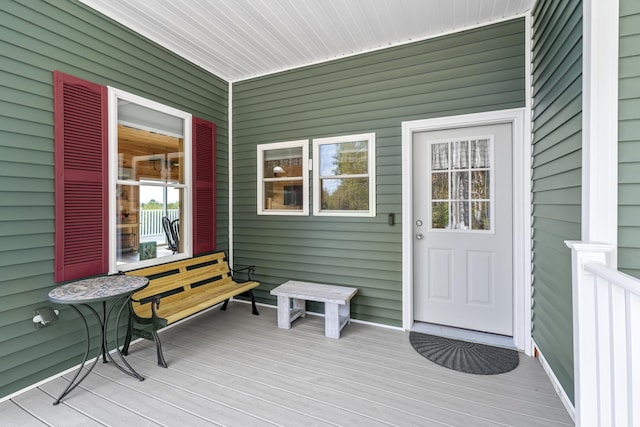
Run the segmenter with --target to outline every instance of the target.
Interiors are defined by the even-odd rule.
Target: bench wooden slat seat
[[[230,269],[224,252],[212,254],[126,272],[127,275],[143,276],[149,278],[149,285],[133,295],[129,302],[130,308],[129,324],[122,353],[126,355],[131,341],[134,335],[155,341],[159,366],[167,367],[163,354],[157,330],[223,302],[222,310],[226,310],[229,299],[246,292],[251,298],[253,315],[258,315],[252,289],[260,285],[251,278],[255,268],[252,266],[241,269]],[[232,274],[239,271],[246,271],[249,280],[245,282],[236,282]],[[145,324],[150,326],[150,331],[144,329]]]

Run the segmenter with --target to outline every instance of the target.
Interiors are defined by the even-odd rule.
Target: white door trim
[[[525,108],[514,109],[402,122],[402,196],[403,216],[402,220],[403,302],[403,328],[408,331],[414,324],[413,301],[413,187],[412,147],[413,133],[468,126],[487,125],[501,123],[511,123],[513,131],[513,256],[514,303],[513,307],[514,345],[528,355],[533,355],[531,335],[531,256],[530,167],[531,163],[530,152],[531,137],[525,126]]]

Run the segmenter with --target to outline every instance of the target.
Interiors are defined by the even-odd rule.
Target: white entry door
[[[513,240],[512,167],[512,124],[493,124],[489,125],[415,133],[413,137],[413,188],[414,222],[413,226],[414,282],[414,320],[510,336],[513,336],[513,308],[512,245]]]

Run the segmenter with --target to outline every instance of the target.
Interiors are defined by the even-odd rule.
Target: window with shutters
[[[58,282],[132,269],[215,251],[215,124],[190,114],[117,89],[105,87],[55,70],[54,75],[55,239],[54,280]]]

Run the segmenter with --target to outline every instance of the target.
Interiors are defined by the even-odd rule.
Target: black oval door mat
[[[409,336],[411,345],[421,355],[439,365],[462,372],[483,375],[498,374],[508,372],[516,368],[520,362],[518,352],[514,350],[465,341],[414,332],[412,331]]]

